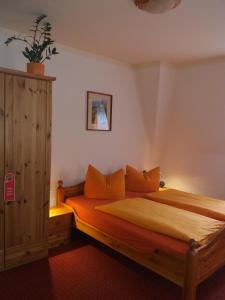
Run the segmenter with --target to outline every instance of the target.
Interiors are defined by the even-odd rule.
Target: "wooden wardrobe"
[[[47,241],[48,231],[50,180],[51,125],[52,82],[56,78],[29,74],[24,72],[5,69],[0,68],[0,270],[7,269],[47,256],[48,252],[48,245]],[[4,177],[7,172],[13,172],[15,175],[15,188],[16,194],[15,201],[11,202],[4,202]]]

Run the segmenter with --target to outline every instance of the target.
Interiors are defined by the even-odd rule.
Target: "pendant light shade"
[[[159,14],[164,13],[175,8],[180,4],[181,0],[134,0],[135,3],[137,7],[148,12],[155,14]]]

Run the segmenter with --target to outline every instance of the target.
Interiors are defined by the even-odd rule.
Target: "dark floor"
[[[0,300],[42,300],[46,299],[71,300],[107,299],[108,300],[116,299],[145,300],[177,300],[181,299],[181,289],[174,284],[151,272],[103,246],[93,240],[82,235],[78,235],[71,245],[52,250],[49,258],[7,271],[0,274]],[[225,300],[225,268],[223,268],[199,286],[197,300]]]

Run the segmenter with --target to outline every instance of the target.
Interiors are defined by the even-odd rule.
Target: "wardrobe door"
[[[4,177],[4,74],[0,73],[0,272],[4,267],[4,208],[3,197]]]
[[[6,75],[5,86],[5,172],[14,172],[16,175],[16,201],[5,204],[5,267],[8,268],[34,260],[38,259],[47,255],[47,228],[49,205],[48,185],[49,183],[48,147],[49,129],[49,100],[48,81],[19,77],[12,75]]]

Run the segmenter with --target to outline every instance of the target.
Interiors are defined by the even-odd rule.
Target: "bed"
[[[136,237],[132,240],[129,236],[125,225],[117,224],[117,226],[125,226],[122,236],[121,236],[103,226],[105,220],[100,220],[99,215],[100,212],[94,212],[98,215],[91,215],[91,210],[93,213],[93,208],[90,203],[86,205],[87,207],[83,208],[83,216],[79,209],[79,216],[77,212],[79,208],[78,206],[82,207],[84,182],[73,186],[64,187],[62,181],[59,181],[57,191],[57,204],[66,203],[74,208],[75,220],[75,227],[79,230],[83,232],[138,263],[180,286],[183,291],[183,300],[194,300],[196,296],[196,289],[198,285],[225,264],[225,227],[219,234],[204,245],[200,246],[192,239],[188,244],[153,232],[149,235],[144,231],[140,232],[136,232]],[[134,240],[139,240],[141,235],[147,235],[150,242],[147,246],[144,242],[139,245]],[[73,197],[76,197],[76,206],[72,205]],[[94,202],[93,206],[99,204]],[[129,238],[126,239],[122,238],[125,236]]]

